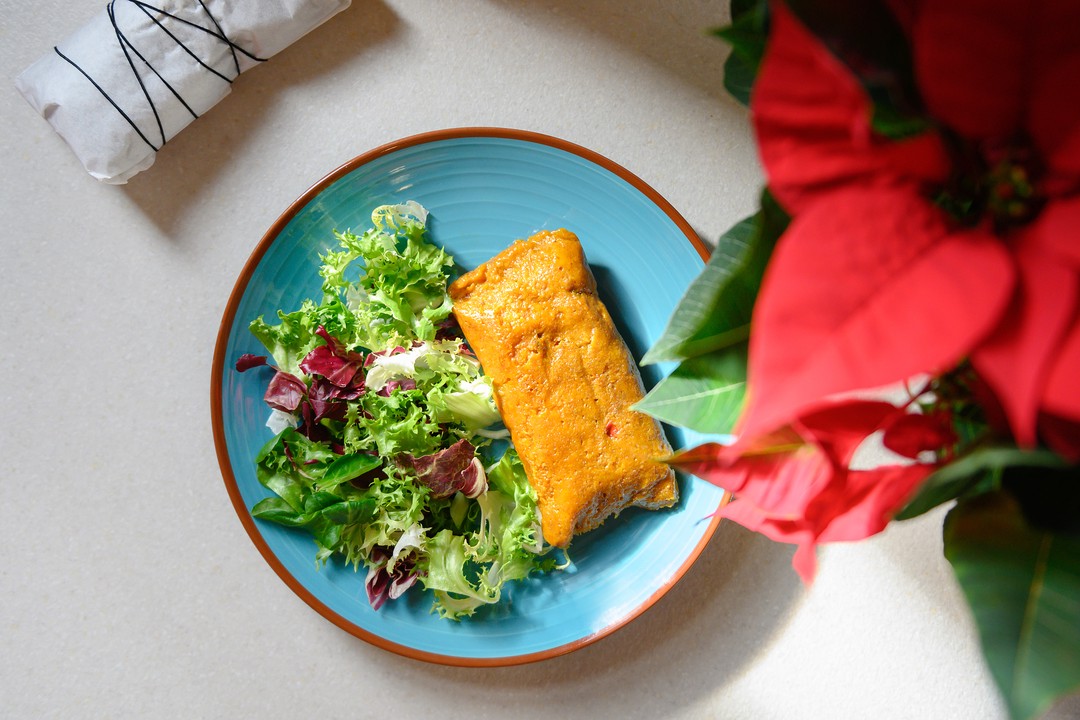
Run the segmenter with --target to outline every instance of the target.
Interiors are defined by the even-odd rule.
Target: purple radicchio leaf
[[[341,387],[334,384],[326,377],[319,375],[313,375],[311,387],[308,392],[308,400],[311,407],[313,421],[317,422],[324,418],[336,420],[344,420],[347,409],[347,401],[359,398],[364,392],[363,382],[354,387]]]
[[[370,367],[378,357],[387,357],[403,353],[408,351],[408,349],[402,346],[395,346],[395,347],[387,350],[375,351],[369,354],[366,358],[364,364],[365,368]]]
[[[374,610],[379,610],[389,597],[389,588],[391,580],[385,569],[390,556],[384,549],[377,546],[371,549],[370,558],[373,564],[369,566],[368,572],[365,581],[365,588],[369,603]]]
[[[462,439],[449,447],[432,454],[418,458],[404,453],[395,460],[400,467],[412,470],[420,483],[431,489],[433,498],[447,498],[460,491],[467,497],[473,498],[477,497],[487,490],[487,478],[482,464],[475,454],[475,447],[466,439]]]
[[[391,576],[391,581],[388,594],[391,599],[397,599],[417,581],[419,576],[416,567],[416,558],[415,553],[408,557],[399,560],[390,576]]]
[[[326,343],[316,347],[299,363],[299,368],[309,375],[321,375],[334,385],[344,388],[359,386],[363,381],[362,369],[365,359],[364,354],[349,351],[342,342],[328,333],[322,325],[315,331]]]
[[[412,390],[417,388],[415,380],[411,378],[404,378],[389,381],[376,393],[383,397],[389,397],[393,391],[398,389],[405,390]]]
[[[301,403],[302,423],[299,429],[302,434],[312,441],[330,444],[333,451],[338,454],[343,454],[344,450],[343,447],[335,443],[332,435],[327,428],[316,420],[315,413],[311,401]]]
[[[303,381],[294,375],[277,369],[274,376],[270,381],[264,395],[264,401],[272,408],[290,413],[296,411],[307,393],[307,387]]]
[[[436,330],[435,339],[440,341],[447,340],[460,340],[463,335],[455,316],[451,315],[437,325]]]
[[[297,460],[288,442],[284,442],[283,445],[285,455],[296,472],[301,476],[313,481],[317,479],[314,476],[305,471],[302,466]]]
[[[374,562],[369,568],[365,583],[365,588],[369,603],[374,610],[379,610],[387,600],[397,599],[418,580],[416,565],[416,553],[412,552],[397,559],[390,570],[391,556],[389,549],[377,546],[372,549],[370,558]]]
[[[238,358],[235,365],[235,369],[240,372],[244,372],[250,369],[267,365],[267,357],[249,353],[245,353]]]

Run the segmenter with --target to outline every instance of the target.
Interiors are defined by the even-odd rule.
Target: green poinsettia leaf
[[[925,480],[917,494],[895,517],[899,520],[911,519],[956,498],[990,491],[999,488],[1004,468],[1015,466],[1054,468],[1063,467],[1066,463],[1057,455],[1047,450],[1039,449],[1031,451],[1022,450],[1015,447],[984,447],[976,450],[936,471]]]
[[[767,12],[768,5],[767,0],[731,0],[730,6],[730,10],[733,20],[737,19],[746,14],[754,12]]]
[[[768,31],[768,3],[764,0],[736,0],[731,4],[732,24],[715,30],[713,34],[729,43],[733,49],[724,66],[724,87],[736,99],[744,105],[749,105],[752,90],[765,49]]]
[[[741,343],[724,350],[686,360],[651,390],[634,408],[664,422],[708,434],[729,434],[742,409],[745,397],[747,344]]]
[[[757,63],[748,62],[743,56],[733,53],[727,58],[724,64],[723,84],[726,91],[742,105],[749,106],[752,92],[760,63],[760,59]]]
[[[698,277],[694,279],[674,311],[663,334],[641,360],[642,365],[682,360],[720,350],[745,341],[748,337],[750,319],[763,273],[777,239],[787,225],[788,217],[767,191],[762,195],[761,210],[753,216],[742,220],[721,236],[709,261]]]
[[[1016,498],[1029,524],[1040,529],[1080,536],[1080,465],[1068,465],[1062,459],[1056,464],[1048,463],[1042,466],[1010,466],[1004,470],[1001,487]]]
[[[1019,503],[1008,492],[1000,491],[962,500],[947,516],[944,531],[945,552],[971,608],[980,633],[983,651],[991,671],[1006,700],[1014,720],[1026,720],[1044,711],[1057,698],[1080,687],[1080,594],[1080,533],[1055,532],[1030,526]]]

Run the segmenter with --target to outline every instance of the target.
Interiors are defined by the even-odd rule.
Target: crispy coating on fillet
[[[657,421],[629,408],[645,395],[638,368],[596,292],[596,285],[577,236],[564,229],[541,232],[525,240],[518,240],[500,254],[452,283],[449,290],[458,323],[494,386],[497,403],[538,498],[544,539],[553,546],[566,547],[575,534],[589,531],[629,506],[657,509],[675,504],[679,491],[673,471],[657,459],[672,453]]]

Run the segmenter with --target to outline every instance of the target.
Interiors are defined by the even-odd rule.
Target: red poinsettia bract
[[[780,2],[773,2],[769,43],[752,96],[752,117],[770,190],[793,218],[770,261],[753,314],[748,373],[748,398],[734,447],[701,449],[694,471],[737,494],[724,514],[748,526],[801,545],[797,564],[807,576],[806,548],[830,539],[856,539],[879,531],[911,493],[927,466],[894,466],[856,473],[819,441],[825,427],[806,424],[833,396],[949,371],[967,359],[991,394],[1018,445],[1030,447],[1041,441],[1072,459],[1080,455],[1080,88],[1075,81],[1080,75],[1080,5],[1070,0],[1017,3],[1005,0],[895,1],[910,41],[917,82],[935,129],[904,140],[883,138],[872,131],[870,102],[858,79]],[[804,441],[763,461],[759,450],[787,427]]]
[[[901,142],[878,137],[870,130],[871,104],[855,77],[780,3],[773,4],[773,29],[753,100],[753,118],[771,190],[794,217],[771,262],[754,315],[749,374],[752,397],[741,428],[747,435],[770,430],[829,394],[884,385],[923,373],[941,373],[967,357],[995,392],[1021,445],[1033,445],[1043,415],[1069,422],[1080,422],[1080,323],[1077,312],[1080,283],[1080,96],[1073,78],[1080,77],[1080,45],[1074,42],[1080,6],[1068,0],[1025,3],[954,0],[909,4],[908,23],[919,86],[940,129]],[[967,199],[982,211],[962,222],[934,201],[961,179],[978,188],[981,196]],[[1077,453],[1069,438],[1061,438],[1062,452]]]
[[[720,510],[722,515],[775,540],[799,545],[792,564],[804,580],[811,581],[816,569],[815,545],[821,542],[858,540],[881,531],[891,519],[897,507],[907,500],[937,464],[917,461],[924,450],[935,450],[956,440],[942,417],[910,413],[885,401],[851,400],[834,403],[798,418],[790,424],[755,440],[727,446],[708,444],[677,454],[671,463],[735,493],[735,499]],[[880,431],[884,444],[912,461],[859,470],[852,464],[856,451],[867,438]]]

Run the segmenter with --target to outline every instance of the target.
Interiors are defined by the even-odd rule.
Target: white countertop
[[[5,717],[517,718],[1000,719],[1006,716],[977,647],[975,629],[940,548],[941,513],[894,527],[871,541],[823,549],[818,580],[805,589],[789,566],[792,551],[725,521],[700,559],[676,587],[643,616],[605,639],[569,655],[519,667],[479,670],[433,665],[397,656],[350,636],[316,614],[278,579],[250,542],[229,501],[217,465],[209,421],[210,360],[225,301],[250,251],[280,212],[313,182],[354,156],[399,137],[453,126],[503,126],[539,131],[589,147],[639,175],[672,203],[707,242],[752,210],[762,181],[745,111],[723,92],[720,75],[728,47],[705,33],[727,19],[726,2],[640,0],[625,2],[364,0],[236,82],[232,95],[165,146],[153,167],[119,188],[86,176],[73,154],[12,87],[16,74],[101,8],[104,0],[1,1],[2,175],[0,197],[4,229],[0,282],[5,299],[0,329],[5,414],[0,424],[4,509],[0,535],[0,713]],[[1080,716],[1076,702],[1053,713],[1054,719]]]

